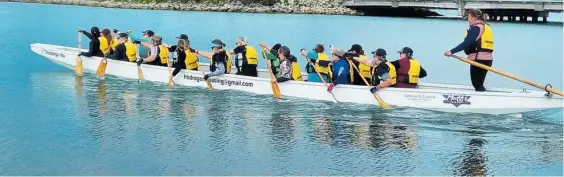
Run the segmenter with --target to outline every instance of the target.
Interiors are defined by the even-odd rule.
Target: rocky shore
[[[207,11],[230,12],[259,13],[284,13],[307,14],[347,15],[363,15],[361,12],[350,9],[342,5],[342,0],[298,0],[278,2],[271,6],[262,5],[257,3],[245,4],[240,1],[226,1],[219,3],[197,2],[193,1],[181,2],[177,1],[159,2],[161,3],[151,2],[146,3],[127,1],[97,0],[0,0],[0,2],[17,2],[34,3],[55,4],[76,5],[96,7],[116,8],[135,9],[164,10],[191,11]]]

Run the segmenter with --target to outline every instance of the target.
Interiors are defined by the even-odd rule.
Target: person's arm
[[[469,31],[464,41],[457,46],[450,50],[452,54],[459,52],[463,50],[470,45],[474,41],[478,38],[480,32],[480,28],[477,26],[473,26]]]
[[[346,74],[345,69],[345,67],[340,67],[335,79],[334,79],[335,81],[341,77]],[[331,84],[335,86],[339,84],[335,82],[333,83]],[[344,77],[346,77],[345,75]]]
[[[211,52],[202,51],[198,50],[195,50],[195,52],[196,54],[208,59],[211,59],[213,57],[213,53]]]
[[[390,70],[388,66],[386,65],[382,65],[381,67],[380,65],[377,71],[378,76],[383,80],[383,82],[379,82],[381,83],[375,87],[378,89],[380,89],[388,87],[392,85],[392,80],[389,74],[389,70]]]
[[[157,50],[158,52],[157,48],[159,47],[155,46],[154,46],[150,48],[151,52],[150,53],[152,54],[144,59],[143,60],[144,63],[151,62],[155,60],[157,55]]]
[[[92,36],[89,32],[83,30],[81,31],[83,35],[84,34],[88,39],[92,40]]]
[[[270,60],[276,60],[279,58],[271,53],[267,52],[266,52],[267,59]]]
[[[423,78],[427,76],[427,74],[426,70],[424,70],[420,65],[420,73],[419,78]]]
[[[140,44],[145,47],[148,48],[152,48],[153,45],[149,43],[145,42],[141,42]]]
[[[360,63],[362,63],[368,66],[374,66],[372,62],[370,60],[366,59],[362,59],[358,57],[353,57],[353,59]]]

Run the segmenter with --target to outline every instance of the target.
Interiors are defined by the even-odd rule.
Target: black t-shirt
[[[246,57],[246,47],[244,46],[239,46],[234,49],[234,54],[236,54],[236,60],[240,60],[239,59],[243,60],[243,64],[247,64]],[[239,53],[241,57],[242,56],[243,57],[239,58]]]
[[[113,59],[125,61],[129,61],[129,60],[126,53],[126,48],[125,44],[118,44],[116,47],[116,51],[111,55]]]
[[[373,70],[372,77],[372,85],[375,86],[380,84],[381,80],[385,80],[388,76],[389,78],[389,71],[390,69],[386,63],[381,63]]]
[[[217,68],[216,63],[223,63],[225,68],[226,66],[227,68],[226,62],[228,57],[225,51],[221,51],[217,53],[215,53],[212,57],[213,61],[210,66],[210,71],[214,72],[216,69]]]

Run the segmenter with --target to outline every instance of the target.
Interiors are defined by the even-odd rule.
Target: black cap
[[[142,33],[146,34],[150,37],[152,37],[154,34],[155,33],[151,30],[147,30],[142,32]]]
[[[405,47],[401,49],[402,50],[397,52],[399,53],[402,54],[400,53],[405,53],[409,55],[413,55],[413,50],[412,49],[408,47]]]
[[[375,51],[371,52],[373,55],[378,56],[386,56],[387,54],[385,50],[381,48],[379,48]]]
[[[349,52],[354,51],[358,52],[357,53],[361,51],[362,51],[362,47],[358,44],[355,44],[351,46],[351,49],[349,49]]]
[[[128,38],[128,34],[126,33],[119,33],[119,37]]]
[[[175,38],[182,39],[183,39],[187,41],[188,43],[189,41],[188,36],[185,34],[181,34],[177,37]]]

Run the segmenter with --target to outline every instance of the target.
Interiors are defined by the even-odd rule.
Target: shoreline
[[[192,1],[188,2],[170,1],[157,3],[153,2],[147,3],[104,0],[97,1],[95,0],[0,0],[0,2],[11,2],[30,3],[49,4],[72,5],[95,7],[131,9],[160,10],[187,11],[199,11],[222,12],[260,13],[273,13],[296,14],[312,14],[335,15],[342,15],[361,16],[365,14],[362,12],[348,8],[341,4],[342,0],[301,0],[296,3],[282,3],[278,2],[271,6],[255,3],[245,4],[240,1],[233,1],[227,0],[222,3],[218,3],[196,2]]]

